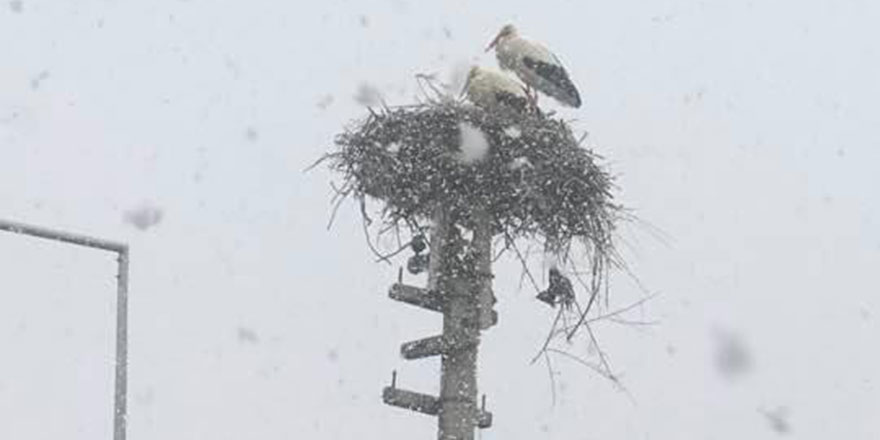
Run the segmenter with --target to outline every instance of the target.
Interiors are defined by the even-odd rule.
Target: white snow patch
[[[457,160],[465,164],[471,164],[481,160],[485,157],[489,150],[489,144],[485,134],[478,128],[466,122],[460,122],[459,127],[461,135],[460,153]]]
[[[511,138],[515,139],[520,137],[522,133],[520,128],[516,126],[508,126],[510,127],[506,127],[503,131],[505,135]]]
[[[531,167],[532,165],[528,158],[523,157],[516,158],[510,163],[509,168],[515,170],[525,167]]]

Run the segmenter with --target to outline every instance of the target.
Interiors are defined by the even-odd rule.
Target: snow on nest
[[[460,152],[457,159],[464,164],[471,164],[483,160],[489,152],[490,146],[485,134],[478,128],[467,122],[459,122],[459,128],[461,139],[460,148]]]
[[[490,216],[496,233],[503,233],[511,239],[545,237],[565,247],[573,239],[588,242],[600,257],[611,255],[611,234],[621,211],[613,201],[612,178],[599,163],[600,157],[580,146],[566,121],[539,114],[513,114],[489,112],[463,102],[429,102],[374,111],[365,119],[350,125],[335,139],[337,150],[326,155],[332,169],[340,173],[344,182],[336,188],[341,196],[350,195],[362,201],[369,197],[382,203],[382,223],[413,226],[431,218],[438,206],[466,214],[478,206]]]
[[[522,133],[519,127],[515,126],[510,126],[504,129],[504,134],[509,137],[514,138],[518,138],[520,137]]]

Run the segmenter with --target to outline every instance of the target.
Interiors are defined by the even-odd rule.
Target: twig
[[[586,328],[591,340],[591,344],[595,347],[599,357],[601,365],[605,368],[605,371],[608,372],[609,376],[613,378],[614,376],[612,370],[604,352],[601,348],[589,324],[586,324],[585,327]]]
[[[434,81],[436,81],[436,74],[426,74],[420,73],[415,75],[420,88],[424,96],[431,102],[431,98],[422,85],[427,85],[436,96],[436,100],[442,100],[445,94],[441,91],[434,85]]]
[[[652,326],[657,325],[661,322],[657,321],[642,321],[626,320],[618,318],[609,318],[608,321],[618,324],[632,326]]]
[[[534,364],[541,355],[546,353],[548,347],[553,338],[554,334],[557,324],[561,317],[564,312],[564,309],[560,307],[554,320],[552,324],[549,332],[541,348],[538,352],[533,358],[530,363]]]
[[[596,297],[598,296],[598,292],[594,290],[590,293],[590,297],[588,302],[585,308],[581,314],[577,324],[574,325],[569,333],[567,334],[566,339],[570,341],[579,327],[585,323],[588,314],[592,306],[595,302]]]
[[[643,298],[620,309],[601,315],[590,318],[577,325],[592,324],[604,320],[620,323],[630,323],[634,325],[654,325],[659,324],[659,322],[653,321],[639,321],[623,320],[619,319],[615,322],[615,317],[627,312],[643,304],[657,295],[657,293],[648,297]],[[572,330],[576,326],[566,326],[556,330],[555,336]]]
[[[381,258],[382,254],[377,250],[370,239],[368,227],[371,221],[366,213],[365,206],[362,200],[361,206],[362,216],[362,225],[364,236],[369,248],[376,256]],[[386,260],[385,262],[391,266],[391,262]]]
[[[547,352],[544,352],[544,355],[548,369],[548,375],[550,379],[551,385],[552,406],[555,407],[556,401],[556,390],[555,373],[552,368],[551,360]]]
[[[398,249],[388,254],[382,256],[375,261],[379,262],[383,262],[383,261],[387,262],[393,257],[397,255],[405,250],[411,246],[412,240],[411,241],[406,243],[406,244],[401,245]]]
[[[331,181],[331,186],[336,193],[332,202],[334,204],[332,209],[330,218],[327,225],[327,231],[331,228],[337,214],[338,210],[342,203],[346,200],[350,190],[342,191],[336,188]]]
[[[548,348],[544,354],[552,353],[561,355],[577,362],[587,367],[596,373],[605,378],[614,382],[618,382],[616,378],[608,373],[604,371],[598,366],[591,363],[577,356],[565,351],[554,348]]]
[[[528,268],[527,262],[518,248],[516,244],[506,231],[504,233],[508,243],[509,243],[516,253],[517,257],[520,262],[524,272],[532,284],[536,291],[540,291],[540,288]]]
[[[588,320],[587,322],[595,322],[604,319],[608,318],[615,317],[633,309],[640,306],[649,300],[657,296],[657,294],[654,294],[647,297],[642,298],[635,302],[625,307],[609,313],[602,315],[597,316]]]
[[[601,376],[609,380],[619,390],[625,393],[631,402],[637,403],[634,397],[624,385],[618,377],[612,374],[604,372],[597,366],[592,364],[581,358],[570,353],[556,349],[549,349],[548,351],[570,359],[590,369]]]
[[[313,163],[307,167],[303,170],[303,173],[306,173],[310,171],[326,160],[337,156],[339,154],[335,153],[326,153],[323,155]]]
[[[592,271],[592,276],[590,290],[590,298],[587,305],[582,313],[578,322],[571,330],[565,338],[570,342],[579,327],[584,323],[589,312],[599,292],[599,285],[597,285],[597,279],[600,275],[601,269],[598,268],[601,264],[601,257],[594,256]]]

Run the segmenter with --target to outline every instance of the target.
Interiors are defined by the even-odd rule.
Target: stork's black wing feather
[[[571,100],[575,107],[579,107],[581,104],[579,93],[563,67],[559,65],[549,63],[526,56],[522,58],[524,66],[533,71],[539,76],[560,88],[565,95]]]

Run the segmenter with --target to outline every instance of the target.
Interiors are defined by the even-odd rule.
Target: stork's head
[[[507,24],[502,28],[486,49],[487,52],[492,49],[500,42],[517,35],[517,30],[513,24]]]

